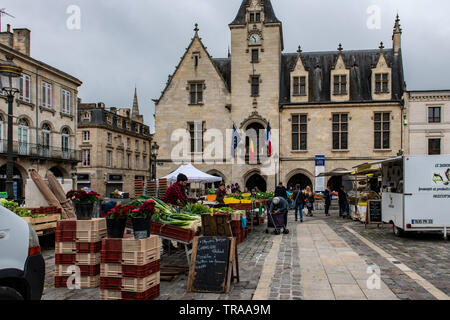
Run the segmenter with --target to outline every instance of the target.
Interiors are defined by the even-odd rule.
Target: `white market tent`
[[[210,175],[201,171],[196,168],[191,164],[190,164],[180,166],[177,170],[166,176],[162,179],[167,179],[169,183],[175,183],[179,174],[181,173],[187,176],[189,183],[211,183],[218,182],[222,181],[223,178]]]

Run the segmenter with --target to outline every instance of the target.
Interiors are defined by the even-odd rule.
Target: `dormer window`
[[[387,73],[378,73],[380,74],[375,74],[375,93],[389,93],[389,74]]]
[[[347,76],[345,75],[335,75],[334,78],[334,95],[346,95],[347,93]]]
[[[249,22],[252,23],[259,23],[261,20],[261,13],[259,12],[251,12],[249,15]]]
[[[302,77],[293,77],[293,95],[298,96],[302,96],[306,95],[306,77],[304,76],[300,76]]]
[[[90,121],[91,117],[90,112],[84,112],[82,116],[82,120],[85,121]]]

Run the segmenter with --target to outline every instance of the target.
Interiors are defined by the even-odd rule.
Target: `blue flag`
[[[235,125],[236,124],[233,124],[233,128],[232,143],[232,147],[231,154],[234,159],[235,156],[235,152],[241,140],[241,136],[239,134]]]

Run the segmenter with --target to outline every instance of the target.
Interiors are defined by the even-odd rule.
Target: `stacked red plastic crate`
[[[102,239],[106,237],[106,219],[94,219],[85,221],[70,219],[72,220],[62,220],[58,222],[56,234],[55,253],[55,288],[66,288],[68,279],[79,269],[80,273],[81,288],[95,288],[99,286],[100,282],[100,255]],[[75,285],[75,278],[71,281]]]
[[[160,296],[160,257],[161,245],[159,236],[154,235],[148,238],[140,240],[131,239],[104,239],[102,244],[101,259],[101,276],[100,285],[101,291],[100,295],[102,300],[152,300]]]

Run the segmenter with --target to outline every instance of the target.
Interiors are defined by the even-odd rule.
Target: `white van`
[[[40,251],[39,239],[33,228],[24,220],[6,208],[0,206],[0,300],[40,300],[42,296],[45,277],[45,263]]]
[[[383,222],[393,224],[395,234],[400,237],[404,232],[423,231],[442,231],[446,239],[450,226],[450,155],[437,155],[435,156],[404,156],[380,161],[382,173],[382,216]]]

